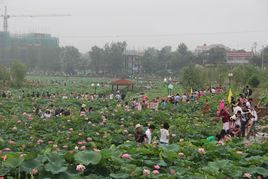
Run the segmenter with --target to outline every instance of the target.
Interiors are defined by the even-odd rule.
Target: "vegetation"
[[[9,69],[5,66],[4,65],[0,65],[0,81],[2,81],[2,84],[10,83],[14,86],[21,87],[26,76],[27,68],[27,66],[19,61],[13,61],[11,65],[11,68]]]
[[[60,48],[40,47],[25,47],[25,51],[22,51],[18,48],[6,49],[6,54],[10,54],[5,56],[0,56],[0,63],[7,65],[9,65],[11,59],[18,59],[23,63],[27,65],[29,72],[36,74],[53,74],[62,75],[93,74],[100,76],[124,76],[129,75],[124,68],[125,58],[124,53],[127,51],[128,47],[126,42],[116,42],[112,43],[108,43],[103,47],[94,46],[85,54],[80,53],[77,48],[70,46]],[[142,70],[134,75],[144,76],[148,75],[153,76],[161,76],[178,74],[183,68],[191,64],[195,64],[204,65],[209,64],[215,67],[226,64],[226,56],[225,58],[226,49],[218,47],[211,48],[208,52],[197,54],[189,50],[185,43],[180,43],[176,49],[172,49],[171,46],[164,46],[162,49],[158,49],[151,47],[144,50],[144,55],[140,57]],[[262,66],[262,54],[255,54],[250,60],[250,64],[260,67]],[[262,50],[264,66],[268,64],[268,47],[266,47]]]
[[[74,94],[78,92],[92,92],[89,79],[79,78],[69,78],[67,86],[58,83],[42,86],[46,80],[53,81],[63,81],[58,78],[46,78],[42,79],[34,77],[42,82],[39,86],[23,88],[24,92],[30,94],[35,91],[45,91],[50,89],[50,93],[60,93],[54,98],[25,97],[21,101],[22,94],[21,90],[12,90],[13,98],[1,98],[0,143],[0,176],[7,176],[15,178],[67,178],[140,178],[144,177],[155,178],[174,178],[205,177],[210,178],[219,177],[242,178],[245,174],[249,173],[254,177],[260,176],[267,177],[268,156],[267,155],[268,145],[267,141],[259,143],[246,143],[241,139],[235,139],[231,141],[226,141],[223,145],[207,139],[207,137],[214,135],[222,128],[221,122],[217,122],[214,116],[217,110],[220,99],[227,99],[227,93],[202,97],[199,102],[181,103],[177,106],[170,104],[166,108],[155,111],[148,109],[141,111],[132,110],[128,112],[123,107],[119,107],[114,100],[105,99],[89,100],[74,96],[64,100],[60,94]],[[163,146],[154,144],[146,145],[140,145],[134,142],[134,126],[138,123],[147,126],[152,123],[157,127],[152,136],[154,141],[159,139],[160,127],[165,120],[170,124],[171,137],[169,146]],[[45,120],[41,119],[32,112],[33,108],[45,109],[52,107],[68,107],[72,112],[70,116],[63,116]],[[80,115],[79,111],[82,104],[93,108],[93,112],[86,115]],[[211,107],[211,114],[203,115],[202,109],[207,99]],[[166,95],[165,85],[157,83],[153,88],[162,91],[159,95]],[[128,93],[129,100],[139,94]],[[107,118],[106,124],[102,124],[102,114]],[[109,87],[101,90],[109,89]]]

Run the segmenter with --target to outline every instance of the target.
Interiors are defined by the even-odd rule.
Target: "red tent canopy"
[[[121,80],[116,80],[111,82],[112,84],[117,85],[126,85],[127,86],[132,85],[135,83],[129,80],[123,79],[119,79]]]
[[[119,79],[121,80],[116,80],[111,82],[112,86],[112,90],[114,90],[114,85],[116,85],[116,90],[118,90],[118,87],[121,86],[128,86],[128,90],[131,86],[131,90],[133,90],[133,88],[134,82],[130,80],[124,79]]]

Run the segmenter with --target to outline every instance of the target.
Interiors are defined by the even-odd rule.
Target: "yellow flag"
[[[231,99],[233,95],[232,91],[231,90],[230,88],[229,90],[228,99],[227,99],[229,104],[231,104]]]
[[[190,95],[191,94],[193,94],[193,91],[191,87]]]

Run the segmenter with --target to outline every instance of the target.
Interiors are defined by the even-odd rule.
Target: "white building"
[[[194,52],[195,54],[196,55],[197,55],[207,52],[211,49],[216,47],[223,48],[227,50],[229,50],[231,49],[222,44],[213,44],[209,45],[205,44],[203,45],[197,46]]]
[[[253,53],[251,52],[238,52],[230,51],[226,53],[226,62],[229,64],[245,64],[249,63],[249,59],[253,56]]]

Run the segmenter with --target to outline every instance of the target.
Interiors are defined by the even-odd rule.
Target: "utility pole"
[[[261,56],[262,60],[261,64],[262,62],[261,67],[263,71],[264,69],[264,57],[263,52],[262,50],[262,55]]]

